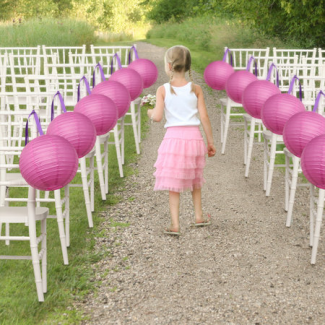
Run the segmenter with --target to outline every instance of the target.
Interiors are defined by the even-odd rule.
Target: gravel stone
[[[309,246],[309,191],[298,187],[292,228],[285,228],[286,214],[284,210],[284,172],[275,170],[270,197],[265,197],[263,189],[263,147],[255,145],[249,178],[244,178],[243,151],[243,127],[231,127],[225,155],[220,155],[220,108],[217,101],[224,93],[210,90],[205,85],[202,75],[194,73],[194,81],[203,86],[207,108],[212,124],[217,151],[216,157],[207,159],[205,173],[206,183],[202,189],[204,211],[212,215],[212,226],[195,230],[189,226],[194,218],[190,191],[181,195],[180,219],[182,236],[178,238],[162,235],[162,229],[170,223],[167,192],[154,192],[153,166],[157,156],[157,151],[165,132],[162,123],[151,124],[147,136],[141,143],[141,155],[136,165],[138,172],[127,179],[125,190],[120,192],[121,202],[100,214],[102,219],[101,232],[106,235],[96,239],[96,250],[108,252],[103,259],[93,266],[94,276],[93,281],[99,282],[96,294],[91,293],[81,301],[76,300],[74,307],[90,319],[81,324],[256,324],[325,324],[325,312],[323,300],[325,292],[325,258],[324,242],[320,241],[317,264],[310,266],[311,250]],[[157,86],[169,81],[164,72],[163,60],[165,49],[141,42],[137,43],[140,57],[151,59],[159,68],[159,78],[154,86],[144,91],[148,94],[155,94]],[[129,227],[111,227],[110,218],[117,222],[130,223]]]

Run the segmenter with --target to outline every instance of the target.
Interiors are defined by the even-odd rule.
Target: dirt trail
[[[188,226],[194,220],[190,192],[182,195],[180,216],[182,237],[178,238],[164,236],[161,229],[169,224],[168,193],[154,191],[153,165],[157,156],[157,150],[165,132],[162,124],[151,124],[147,137],[141,144],[142,153],[138,163],[138,174],[128,178],[126,191],[122,192],[123,201],[108,210],[107,214],[119,222],[129,222],[130,226],[114,232],[105,221],[102,227],[106,237],[97,238],[97,247],[107,249],[111,254],[95,265],[96,279],[102,281],[96,295],[90,295],[75,306],[92,319],[83,324],[272,324],[325,324],[324,296],[325,292],[325,243],[321,240],[316,267],[310,265],[311,250],[308,245],[309,231],[309,198],[307,189],[298,189],[292,228],[285,228],[286,214],[284,210],[284,173],[275,171],[270,198],[265,197],[263,190],[263,176],[262,146],[255,146],[249,179],[244,178],[243,151],[243,129],[231,127],[225,156],[220,154],[220,110],[217,97],[223,94],[216,92],[211,94],[204,85],[203,77],[195,74],[194,81],[204,87],[207,106],[211,120],[218,152],[215,158],[208,159],[205,171],[206,184],[203,189],[203,206],[205,211],[212,214],[213,226],[194,230]],[[153,60],[159,68],[159,78],[156,84],[145,92],[154,94],[157,87],[167,81],[164,71],[163,62],[164,49],[143,43],[138,43],[139,56]]]

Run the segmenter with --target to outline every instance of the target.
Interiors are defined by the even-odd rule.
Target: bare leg
[[[204,221],[203,218],[202,206],[201,199],[201,189],[194,189],[192,192],[192,196],[194,208],[195,216],[195,221],[196,223],[200,223]]]
[[[180,197],[180,193],[176,192],[169,191],[169,204],[171,216],[171,225],[170,230],[179,232],[179,211]]]

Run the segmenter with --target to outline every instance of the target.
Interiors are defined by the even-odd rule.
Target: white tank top
[[[170,83],[164,83],[165,91],[165,101],[164,99],[165,107],[165,117],[167,121],[164,127],[183,126],[196,126],[200,125],[200,121],[197,115],[198,114],[198,110],[197,106],[198,100],[194,92],[191,92],[191,87],[192,83],[190,82],[184,86],[180,87],[172,87],[177,95],[171,94],[170,89]]]

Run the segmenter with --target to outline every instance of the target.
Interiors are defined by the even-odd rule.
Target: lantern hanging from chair
[[[123,68],[121,64],[120,59],[117,53],[116,53],[113,58],[111,62],[111,75],[109,79],[111,81],[115,81],[119,82],[125,86],[129,92],[130,93],[131,101],[133,101],[137,98],[139,97],[142,92],[143,88],[143,81],[141,75],[136,71],[132,69],[128,68]],[[113,73],[112,74],[113,68],[113,61],[114,57],[116,58],[119,67],[120,68]]]
[[[222,61],[215,61],[210,63],[205,69],[204,74],[204,78],[207,85],[213,89],[218,90],[224,90],[226,86],[226,83],[228,79],[234,72],[234,70],[232,66],[233,64],[232,53],[231,55],[230,51],[228,47],[225,51],[224,56]],[[227,63],[226,60],[228,53],[230,54],[230,63],[232,64]]]
[[[242,101],[243,106],[246,112],[250,115],[255,118],[261,119],[261,111],[263,106],[267,99],[274,95],[282,93],[281,92],[278,87],[279,84],[278,73],[277,71],[277,79],[276,77],[277,86],[271,83],[269,80],[271,76],[272,70],[275,66],[273,63],[270,67],[266,80],[258,80],[251,83],[247,86],[243,92]]]
[[[289,119],[285,125],[283,132],[283,138],[285,145],[289,151],[297,157],[301,157],[303,151],[307,144],[313,139],[325,133],[325,118],[321,115],[317,113],[317,110],[320,98],[323,92],[319,92],[316,99],[313,111],[312,112],[308,111],[302,112],[294,115]]]
[[[91,94],[81,99],[75,106],[74,112],[80,113],[85,115],[91,120],[95,127],[97,136],[105,134],[112,130],[116,124],[118,119],[118,110],[113,100],[104,95],[96,94]]]
[[[251,61],[255,59],[252,55],[248,62],[246,70],[235,71],[235,72],[231,74],[227,80],[225,88],[228,96],[230,99],[237,103],[242,103],[242,95],[245,88],[252,82],[257,80],[257,65],[255,60],[255,76],[254,74],[250,72]]]
[[[104,95],[110,98],[116,104],[118,111],[118,118],[120,118],[124,116],[127,112],[130,106],[131,101],[130,94],[126,87],[124,85],[119,82],[110,80],[105,80],[94,87],[92,91],[92,94],[99,94]]]
[[[75,177],[79,163],[76,151],[69,141],[60,136],[54,135],[43,135],[41,127],[36,113],[33,111],[29,117],[34,114],[36,123],[40,136],[28,142],[28,120],[26,126],[25,148],[22,151],[19,162],[20,171],[23,177],[29,185],[39,190],[50,191],[59,189],[67,185]]]
[[[158,77],[158,70],[156,66],[151,60],[140,58],[139,57],[136,49],[135,46],[132,46],[129,53],[129,65],[128,67],[134,70],[139,73],[142,78],[143,82],[143,88],[148,88],[153,85],[156,81]],[[136,59],[135,60],[131,62],[131,53],[133,49],[134,53]]]
[[[47,131],[47,135],[56,135],[61,136],[70,142],[75,149],[79,158],[82,158],[90,152],[94,146],[96,139],[96,131],[95,127],[89,118],[85,115],[75,112],[67,112],[64,103],[63,99],[59,91],[55,95],[52,102],[52,121],[49,125]],[[64,113],[59,115],[54,119],[54,101],[56,96],[60,98],[61,108]]]
[[[301,158],[301,166],[303,173],[309,182],[318,188],[325,189],[325,134],[318,136],[311,140],[306,146],[303,151]]]
[[[301,84],[299,82],[299,88],[300,100],[291,94],[293,90],[295,80],[299,80],[295,75],[291,81],[288,93],[282,93],[274,95],[267,99],[262,108],[261,113],[262,120],[264,125],[272,132],[279,135],[283,135],[283,130],[286,122],[294,115],[301,112],[305,112],[305,108],[302,102]]]

